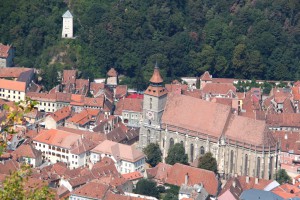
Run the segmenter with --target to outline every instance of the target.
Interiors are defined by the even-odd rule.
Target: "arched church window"
[[[164,138],[162,142],[164,142],[162,144],[163,149],[165,145],[165,140]]]
[[[245,154],[244,168],[244,175],[247,176],[248,174],[248,156],[249,155]]]
[[[150,103],[149,108],[152,109],[152,98],[150,98]]]
[[[190,161],[193,162],[194,160],[194,146],[192,143],[190,146]]]
[[[260,163],[261,165],[260,161],[260,157],[257,157],[257,166],[256,177],[260,178]]]
[[[174,146],[174,139],[172,138],[170,138],[170,146],[169,144],[170,148]]]
[[[273,174],[273,157],[270,157],[269,166],[269,178],[271,181]]]
[[[233,173],[233,166],[234,156],[234,152],[235,151],[231,150],[230,157],[230,173]]]
[[[200,155],[204,155],[205,154],[205,150],[203,146],[201,146],[200,149]]]

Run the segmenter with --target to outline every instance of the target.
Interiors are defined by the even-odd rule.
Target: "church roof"
[[[70,11],[68,10],[61,16],[64,18],[73,18],[73,17]]]
[[[153,74],[150,80],[151,83],[162,83],[163,81],[163,80],[160,74],[159,69],[160,68],[156,67],[155,66]]]

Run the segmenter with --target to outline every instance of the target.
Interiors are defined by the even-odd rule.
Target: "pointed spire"
[[[153,74],[150,80],[151,83],[155,83],[158,84],[163,83],[163,80],[160,74],[157,62],[157,60],[155,65]]]

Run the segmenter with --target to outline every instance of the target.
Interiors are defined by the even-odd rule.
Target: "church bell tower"
[[[156,63],[153,74],[150,80],[150,84],[144,93],[143,110],[143,122],[140,130],[139,139],[139,144],[140,148],[144,148],[150,143],[158,143],[161,138],[161,120],[167,98],[167,92],[163,85],[163,80],[160,74],[159,68]]]

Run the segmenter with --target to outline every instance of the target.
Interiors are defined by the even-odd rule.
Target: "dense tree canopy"
[[[162,155],[159,145],[154,143],[150,143],[147,147],[143,149],[144,154],[145,152],[146,158],[146,162],[152,166],[153,167],[155,167],[158,163],[162,161]]]
[[[169,148],[168,155],[166,158],[166,163],[172,165],[176,164],[174,163],[188,164],[188,156],[185,152],[185,150],[183,144],[179,143],[176,143],[176,144]]]
[[[85,77],[96,76],[105,76],[105,72],[112,66],[128,78],[124,81],[133,87],[144,89],[151,74],[154,62],[158,61],[166,81],[183,76],[193,76],[198,75],[208,70],[216,77],[230,77],[254,79],[275,79],[279,80],[288,79],[294,80],[299,78],[300,66],[300,1],[296,0],[285,1],[281,0],[258,0],[254,1],[216,0],[159,1],[155,0],[142,1],[136,0],[121,1],[117,0],[88,0],[68,1],[68,6],[61,0],[46,1],[4,0],[0,2],[0,42],[12,44],[16,47],[16,63],[22,66],[44,68],[55,63],[61,64],[65,68],[76,68],[82,71]],[[69,8],[74,16],[75,40],[61,39],[62,15]]]
[[[217,162],[215,158],[213,156],[211,152],[209,152],[205,153],[203,156],[202,155],[199,159],[198,167],[202,169],[204,169],[215,172],[216,174],[217,172]]]
[[[159,190],[158,190],[156,182],[146,179],[140,179],[137,184],[135,189],[133,191],[134,193],[139,194],[150,196],[152,196],[158,198],[159,196]]]
[[[291,182],[291,177],[287,174],[286,170],[282,169],[278,170],[275,176],[276,180],[276,182],[277,180],[279,184],[283,184],[286,183]]]

